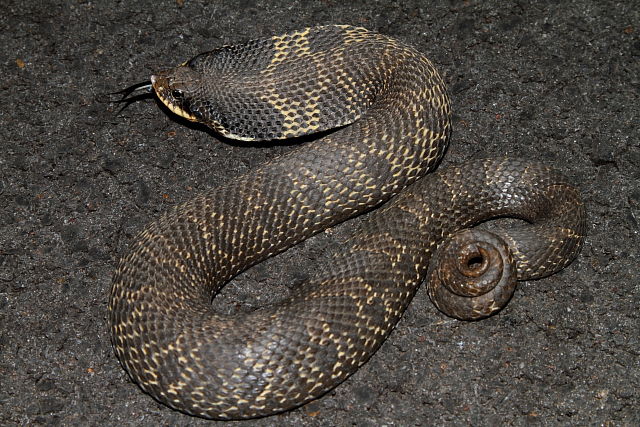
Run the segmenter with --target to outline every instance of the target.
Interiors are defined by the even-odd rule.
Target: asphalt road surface
[[[475,323],[455,321],[438,313],[422,288],[387,342],[354,376],[322,398],[295,411],[235,425],[285,426],[476,425],[640,425],[640,277],[640,134],[639,130],[640,6],[637,1],[447,1],[443,2],[411,1],[136,1],[2,1],[0,109],[0,425],[68,425],[197,426],[211,423],[170,410],[154,401],[129,380],[113,353],[106,324],[106,307],[114,266],[137,231],[171,205],[184,201],[203,189],[228,180],[292,148],[288,145],[231,143],[175,118],[151,99],[135,103],[121,113],[101,96],[146,79],[155,71],[175,65],[210,48],[318,24],[339,23],[358,25],[400,38],[432,58],[448,84],[454,108],[454,135],[442,166],[477,157],[512,156],[542,161],[560,168],[581,190],[588,210],[589,235],[578,259],[563,272],[547,279],[521,284],[509,306],[497,316]],[[247,271],[228,285],[214,304],[221,310],[240,311],[276,301],[302,280],[327,251],[347,237],[357,219],[315,237],[280,256]]]

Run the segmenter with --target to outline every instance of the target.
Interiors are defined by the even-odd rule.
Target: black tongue
[[[124,104],[117,114],[119,114],[131,104],[140,100],[153,98],[153,90],[151,81],[143,81],[130,86],[122,90],[110,93],[98,95],[97,99],[101,102],[110,103],[120,103]]]

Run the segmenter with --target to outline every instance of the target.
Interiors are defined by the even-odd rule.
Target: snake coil
[[[327,392],[357,370],[383,344],[427,274],[429,259],[442,241],[462,229],[496,216],[515,216],[531,223],[523,230],[508,230],[506,237],[520,279],[548,275],[568,264],[578,252],[584,235],[584,212],[578,192],[562,176],[543,166],[507,159],[475,161],[418,179],[432,171],[445,151],[450,132],[449,100],[443,83],[430,61],[416,50],[389,37],[348,26],[317,27],[219,49],[197,56],[176,68],[151,77],[156,96],[176,114],[204,124],[229,137],[246,140],[289,138],[340,127],[337,131],[171,209],[146,227],[134,240],[115,271],[109,305],[109,322],[115,351],[126,371],[141,388],[169,407],[205,418],[232,419],[264,416],[299,406]],[[281,303],[238,316],[223,316],[211,310],[210,301],[226,281],[245,269],[330,226],[395,197],[392,201],[376,211],[335,256]],[[465,264],[475,268],[476,257],[471,249]]]

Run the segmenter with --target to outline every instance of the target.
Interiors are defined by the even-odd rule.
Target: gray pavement
[[[387,343],[355,375],[321,399],[292,412],[236,425],[282,426],[537,425],[640,425],[640,324],[639,320],[640,144],[639,140],[640,10],[639,2],[587,1],[334,1],[150,1],[125,2],[8,0],[1,4],[0,154],[0,425],[79,425],[194,426],[212,423],[176,412],[157,403],[131,383],[112,352],[106,325],[106,307],[113,267],[137,231],[164,210],[205,188],[228,180],[293,147],[286,145],[229,143],[196,126],[186,126],[151,100],[133,104],[119,116],[115,105],[103,102],[100,96],[148,78],[151,73],[218,46],[323,23],[357,24],[397,37],[425,52],[437,65],[449,87],[455,113],[453,141],[442,166],[476,157],[515,156],[542,161],[560,168],[582,190],[589,215],[589,235],[580,258],[561,273],[547,279],[521,284],[507,309],[489,320],[472,323],[455,321],[438,314],[422,288]],[[222,311],[244,310],[277,300],[303,279],[330,247],[340,243],[353,227],[354,221],[326,232],[234,279],[214,304]]]

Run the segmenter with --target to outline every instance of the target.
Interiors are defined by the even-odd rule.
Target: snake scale
[[[543,277],[561,269],[578,254],[585,232],[584,209],[578,192],[560,175],[546,167],[517,160],[477,160],[419,179],[435,168],[446,148],[450,133],[450,102],[443,82],[430,61],[413,48],[386,36],[350,26],[322,26],[218,49],[200,55],[171,70],[156,74],[151,80],[156,95],[173,113],[209,126],[224,136],[244,140],[275,140],[340,128],[252,171],[173,208],[145,228],[131,244],[114,275],[109,307],[109,322],[115,352],[131,378],[158,401],[189,414],[216,419],[234,419],[264,416],[299,406],[327,392],[348,377],[378,349],[397,322],[423,280],[430,274],[429,293],[439,308],[458,318],[481,318],[497,310],[494,301],[458,303],[437,285],[440,267],[429,267],[429,261],[445,238],[462,238],[463,254],[451,256],[475,277],[488,270],[493,251],[486,243],[469,243],[459,230],[496,216],[514,216],[531,223],[523,228],[505,228],[502,239],[512,254],[502,263],[515,269],[519,279]],[[245,269],[330,226],[379,205],[395,196],[388,204],[372,213],[356,235],[349,239],[331,261],[317,268],[312,277],[283,301],[242,315],[224,316],[211,310],[211,299],[228,280]]]

